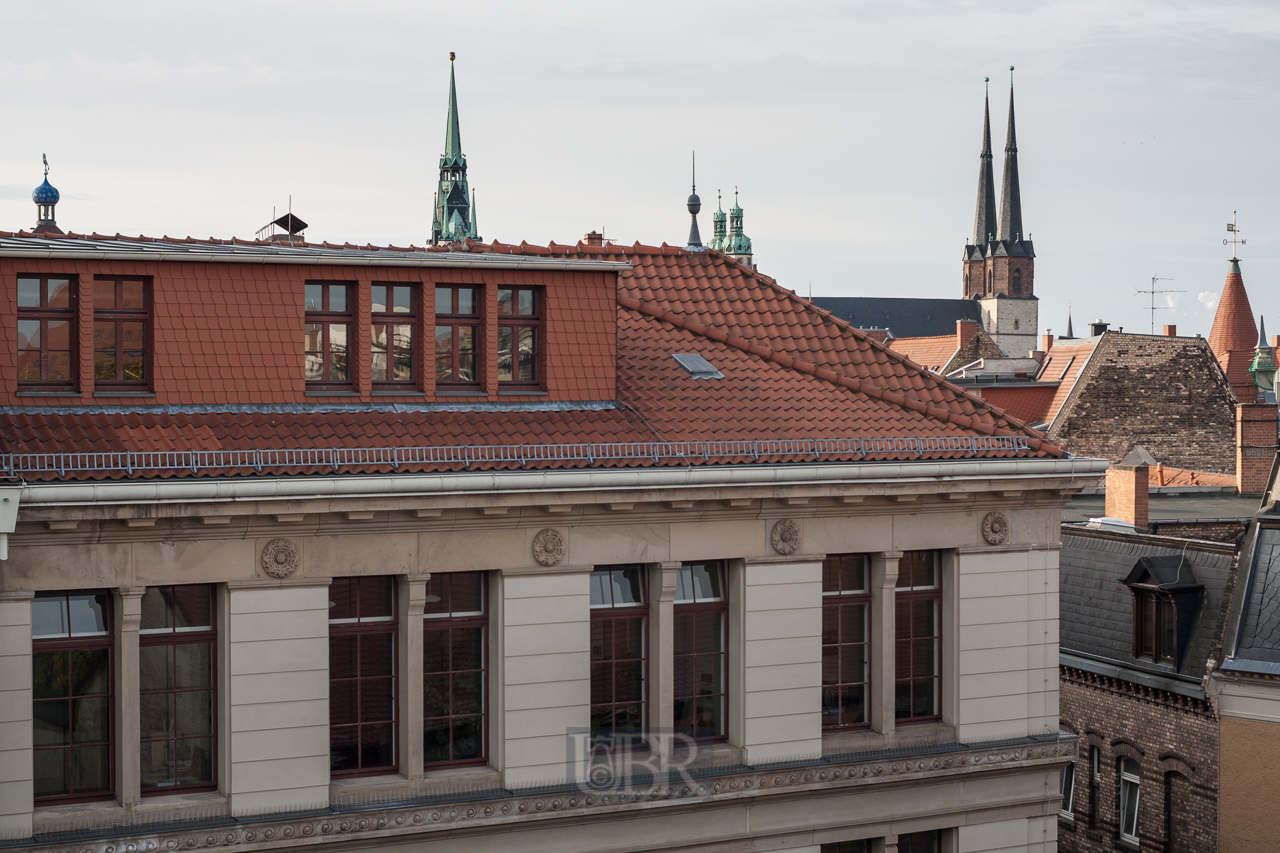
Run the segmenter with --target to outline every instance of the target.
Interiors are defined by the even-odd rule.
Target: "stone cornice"
[[[445,802],[354,807],[344,811],[326,809],[323,813],[207,821],[204,826],[132,831],[128,828],[70,832],[67,840],[47,839],[0,843],[0,849],[20,849],[38,853],[163,853],[216,850],[231,853],[329,844],[406,842],[410,834],[454,833],[471,830],[502,830],[522,822],[564,819],[579,823],[652,808],[660,801],[667,807],[693,806],[771,796],[808,795],[825,790],[846,790],[869,785],[921,784],[973,773],[1005,773],[1061,766],[1076,756],[1078,737],[1064,734],[982,746],[941,747],[934,752],[850,760],[835,758],[772,769],[736,770],[652,787],[589,790],[567,787],[534,793],[478,792]]]

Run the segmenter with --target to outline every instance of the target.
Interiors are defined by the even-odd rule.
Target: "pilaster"
[[[140,801],[140,655],[139,646],[141,611],[141,601],[146,587],[115,588],[113,596],[114,617],[114,644],[117,656],[114,662],[116,791],[118,802],[125,807],[136,806]]]
[[[870,710],[870,724],[873,731],[889,734],[895,730],[895,680],[896,676],[895,655],[896,638],[895,619],[895,596],[901,552],[885,552],[871,556],[871,577],[870,581],[872,640],[870,644],[871,683]]]
[[[430,578],[430,573],[401,576],[398,580],[398,619],[399,623],[397,657],[398,668],[397,679],[400,685],[397,710],[399,741],[398,763],[401,775],[410,780],[422,779],[424,773],[423,730],[421,722],[423,718],[423,617],[426,600],[426,585]]]
[[[29,838],[32,834],[33,788],[32,654],[31,633],[32,590],[0,592],[0,841]]]

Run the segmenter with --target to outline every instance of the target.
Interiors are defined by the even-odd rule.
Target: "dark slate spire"
[[[984,131],[982,151],[980,155],[980,168],[973,237],[972,243],[976,246],[985,246],[997,233],[997,225],[993,173],[989,108],[989,97],[984,97]],[[984,78],[988,83],[990,78]]]
[[[687,248],[697,251],[706,250],[701,241],[697,220],[697,215],[700,210],[700,199],[696,193],[696,152],[693,161],[692,186],[692,192],[687,201],[687,209],[691,216],[691,226]]]
[[[1012,79],[1013,66],[1010,66],[1011,82],[1008,127],[1002,188],[1002,198],[1000,212],[999,239],[1003,241],[1020,241],[1026,238],[1023,230],[1018,171],[1014,108],[1014,97]]]

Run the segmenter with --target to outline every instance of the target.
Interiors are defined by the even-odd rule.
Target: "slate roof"
[[[1254,531],[1249,570],[1245,579],[1244,600],[1234,657],[1236,661],[1224,662],[1223,669],[1244,668],[1280,676],[1280,528],[1274,518],[1264,525],[1260,524]],[[1273,665],[1265,667],[1240,667],[1240,660]]]
[[[1151,492],[1148,499],[1149,519],[1160,521],[1219,519],[1249,519],[1257,508],[1257,497],[1241,497],[1233,492],[1192,493],[1175,495]],[[1065,505],[1062,512],[1063,523],[1085,522],[1105,515],[1105,494],[1078,495]]]
[[[1234,546],[1163,537],[1063,527],[1060,557],[1060,649],[1065,653],[1076,653],[1104,660],[1126,668],[1156,674],[1173,673],[1173,668],[1133,658],[1133,600],[1131,590],[1121,582],[1142,558],[1158,557],[1171,558],[1185,557],[1203,590],[1197,594],[1199,601],[1185,651],[1180,656],[1176,673],[1198,680],[1205,674],[1234,559]]]
[[[424,448],[589,443],[873,439],[938,439],[923,449],[921,444],[884,445],[876,451],[833,444],[822,460],[971,458],[976,452],[950,440],[1007,438],[1006,448],[978,449],[975,455],[996,457],[1064,455],[1035,432],[939,377],[928,375],[904,358],[764,277],[716,252],[692,253],[670,247],[465,245],[466,255],[521,256],[629,261],[618,282],[618,400],[611,405],[478,407],[319,407],[311,411],[204,407],[194,410],[12,408],[0,411],[0,451],[25,453],[164,452],[248,450],[267,448]],[[592,457],[488,458],[471,461],[470,469],[711,464],[744,460],[713,454],[708,458]],[[463,470],[461,463],[420,455],[388,462],[379,456],[343,470],[369,472]],[[49,479],[196,475],[179,459],[156,469],[28,473],[27,479]],[[674,353],[700,353],[724,374],[724,379],[694,379],[671,358]],[[813,461],[812,453],[779,451],[764,462]],[[279,463],[261,473],[286,474],[314,472],[314,467]],[[199,475],[247,474],[254,471],[206,468]]]
[[[870,297],[814,297],[812,303],[856,327],[888,326],[895,337],[928,337],[954,334],[957,320],[969,320],[982,324],[980,305],[976,300],[956,299]]]

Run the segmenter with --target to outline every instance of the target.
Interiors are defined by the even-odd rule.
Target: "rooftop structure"
[[[61,229],[57,226],[55,212],[56,206],[60,199],[60,192],[50,184],[48,178],[49,166],[46,155],[42,155],[44,170],[44,181],[32,192],[32,199],[37,207],[37,223],[34,229],[35,233],[62,234]]]
[[[1256,398],[1258,390],[1248,369],[1256,353],[1255,346],[1259,333],[1244,285],[1238,258],[1232,257],[1229,269],[1218,304],[1208,341],[1231,385],[1241,402],[1253,402]]]
[[[480,241],[477,229],[474,193],[469,190],[466,158],[462,151],[454,69],[455,54],[450,52],[450,78],[445,149],[439,160],[440,177],[433,207],[431,244],[436,245],[467,240]]]

